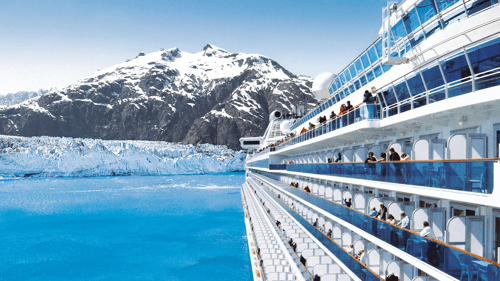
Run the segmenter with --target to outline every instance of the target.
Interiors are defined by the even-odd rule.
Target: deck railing
[[[411,185],[424,186],[443,189],[464,191],[491,194],[493,191],[493,165],[499,159],[479,159],[475,160],[450,160],[428,161],[405,161],[370,163],[341,163],[319,164],[286,164],[286,170],[292,172],[308,173],[369,180]]]

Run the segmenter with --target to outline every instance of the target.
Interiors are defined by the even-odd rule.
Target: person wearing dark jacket
[[[365,103],[373,102],[373,98],[371,92],[368,90],[366,90],[364,94],[363,101]]]
[[[391,148],[390,151],[390,161],[399,161],[401,160],[400,155],[396,152],[394,148]]]
[[[387,218],[387,211],[388,211],[384,204],[382,203],[380,203],[380,209],[377,214],[377,217],[380,219],[385,221]]]
[[[321,279],[322,278],[318,275],[316,273],[313,279],[313,281],[320,281]]]

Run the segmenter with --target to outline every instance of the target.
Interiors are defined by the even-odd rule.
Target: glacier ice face
[[[242,151],[234,151],[226,147],[208,144],[194,145],[187,145],[150,141],[116,141],[60,137],[17,137],[0,135],[0,177],[82,177],[120,175],[151,175],[220,173],[244,170],[244,161],[246,154]]]

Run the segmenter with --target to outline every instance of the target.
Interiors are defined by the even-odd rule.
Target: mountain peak
[[[222,57],[231,54],[231,53],[224,49],[218,47],[211,44],[206,44],[208,45],[205,45],[202,51],[204,52],[203,55],[206,56],[211,57],[213,56],[218,57]]]

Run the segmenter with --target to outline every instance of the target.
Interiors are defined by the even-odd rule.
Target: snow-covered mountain
[[[268,115],[276,109],[287,111],[291,109],[292,104],[305,103],[308,108],[317,102],[311,92],[312,79],[291,73],[273,60],[262,55],[238,53],[232,53],[209,44],[205,46],[201,52],[193,54],[181,51],[176,48],[148,54],[141,53],[134,59],[97,72],[66,88],[7,108],[0,108],[0,134],[24,136],[60,136],[115,140],[143,140],[177,142],[188,144],[210,143],[239,149],[239,137],[262,135],[268,124]]]
[[[224,146],[218,146],[209,144],[191,145],[174,144],[162,142],[140,141],[113,141],[50,137],[26,137],[0,136],[0,177],[76,177],[122,175],[152,175],[220,173],[244,170],[245,152],[236,152]]]
[[[29,99],[41,96],[57,89],[53,88],[50,88],[52,89],[41,89],[37,91],[22,91],[14,93],[10,93],[5,95],[0,95],[0,106],[10,106],[18,104],[23,102]]]

